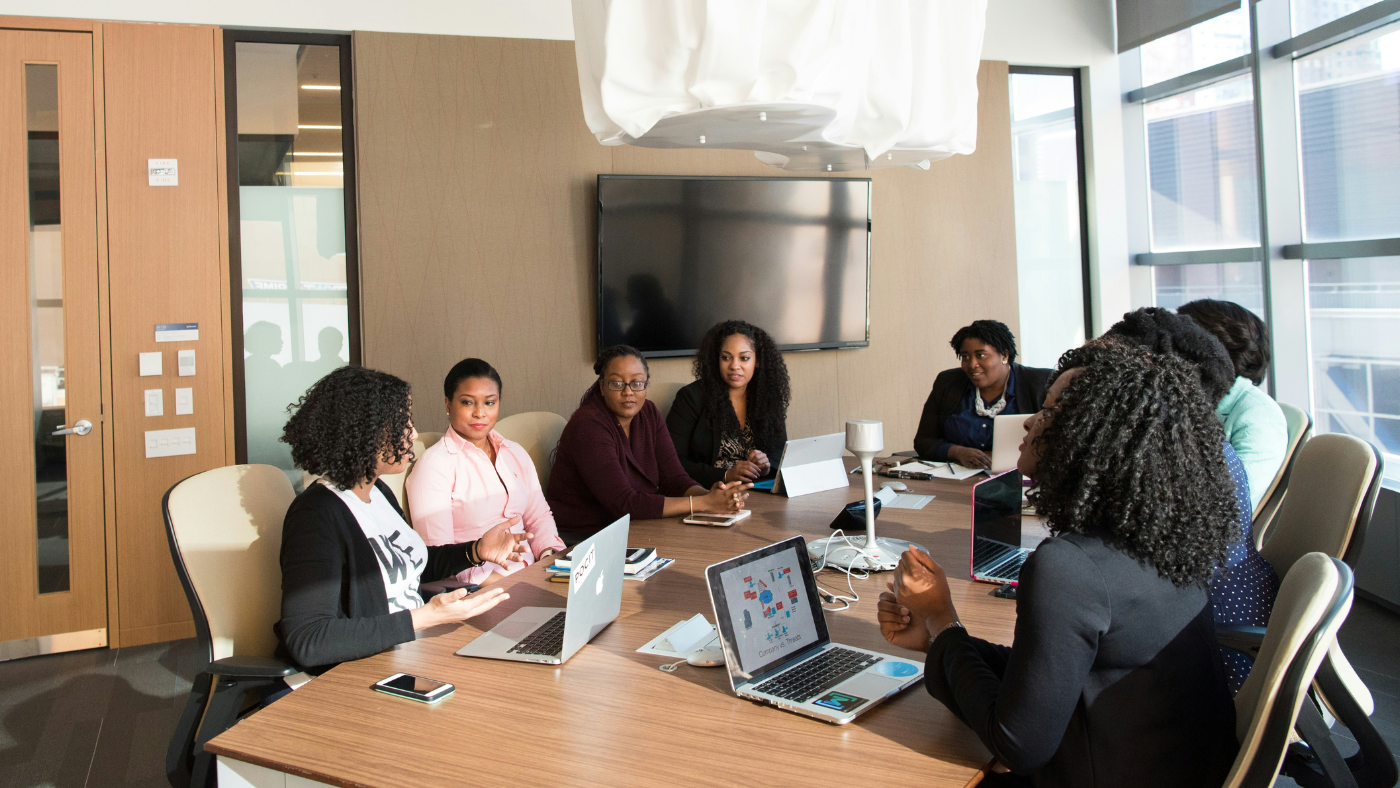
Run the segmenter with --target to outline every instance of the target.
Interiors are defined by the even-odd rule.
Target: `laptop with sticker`
[[[570,555],[579,556],[573,561],[564,609],[544,607],[523,607],[457,651],[456,655],[548,664],[563,664],[619,615],[630,517],[625,515],[606,528],[575,546]]]
[[[845,724],[923,677],[923,664],[877,652],[831,642],[803,538],[795,537],[707,567],[706,577],[732,687],[739,696],[837,724]]]

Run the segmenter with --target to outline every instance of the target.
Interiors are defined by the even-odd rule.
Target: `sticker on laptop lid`
[[[842,712],[852,711],[868,701],[867,699],[843,693],[833,691],[811,702],[816,705]]]
[[[571,591],[576,594],[580,589],[594,567],[596,562],[596,543],[590,545],[589,549],[583,557],[575,562],[571,577]]]

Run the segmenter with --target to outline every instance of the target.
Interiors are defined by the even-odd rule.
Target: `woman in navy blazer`
[[[645,397],[650,372],[639,350],[620,344],[603,351],[593,369],[599,379],[585,394],[561,435],[546,495],[561,535],[569,545],[579,542],[627,513],[637,520],[672,517],[693,512],[723,513],[741,510],[751,483],[717,483],[708,491],[685,473],[658,408]]]

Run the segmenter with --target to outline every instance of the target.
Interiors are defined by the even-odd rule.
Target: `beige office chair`
[[[1311,422],[1307,414],[1300,409],[1285,403],[1278,403],[1285,416],[1288,433],[1288,440],[1285,456],[1278,472],[1253,513],[1253,534],[1256,550],[1262,548],[1266,533],[1271,525],[1284,498],[1293,466],[1300,446],[1307,441],[1311,433]]]
[[[1384,472],[1384,464],[1380,453],[1370,444],[1347,434],[1330,433],[1313,436],[1298,450],[1288,482],[1288,490],[1259,552],[1281,577],[1285,576],[1295,561],[1304,554],[1316,551],[1341,559],[1353,567],[1361,549]]]
[[[295,494],[283,470],[269,465],[243,465],[218,468],[189,477],[173,486],[161,501],[170,553],[192,612],[201,654],[207,665],[196,679],[167,753],[167,776],[176,788],[214,784],[213,758],[203,750],[205,743],[234,724],[249,692],[273,688],[279,678],[294,674],[297,669],[274,658],[277,641],[272,627],[280,619],[281,577],[279,558],[283,520]]]
[[[506,438],[520,444],[530,456],[536,469],[542,489],[547,489],[552,463],[552,457],[566,423],[566,419],[552,412],[527,412],[509,416],[497,422],[496,431]]]

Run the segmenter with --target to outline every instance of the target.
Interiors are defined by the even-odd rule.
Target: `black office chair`
[[[245,707],[281,686],[281,679],[296,673],[297,669],[271,657],[277,645],[272,626],[280,618],[280,550],[282,523],[295,494],[284,472],[269,465],[243,465],[219,468],[192,476],[174,485],[163,498],[162,507],[172,559],[191,608],[202,657],[207,663],[195,681],[169,747],[165,769],[173,788],[211,788],[216,785],[214,757],[203,749],[207,742],[234,724]]]

